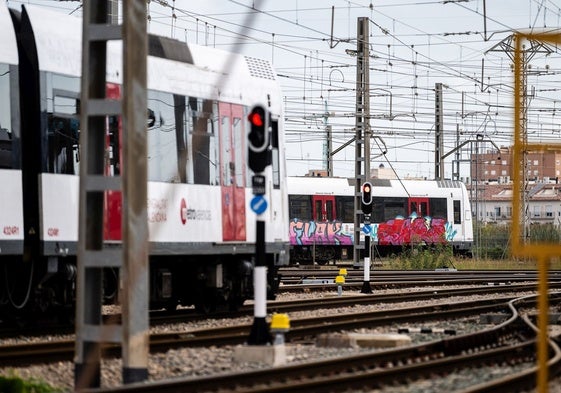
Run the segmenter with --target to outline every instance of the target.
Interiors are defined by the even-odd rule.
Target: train
[[[370,218],[369,230],[364,231],[362,224],[361,236],[371,236],[372,256],[385,256],[402,251],[404,247],[415,245],[450,245],[455,253],[469,255],[473,244],[473,229],[471,207],[468,193],[464,184],[459,181],[445,180],[439,181],[421,180],[370,179],[372,186],[372,211]],[[354,244],[355,188],[354,179],[339,177],[315,177],[311,176],[295,177],[290,176],[287,181],[290,223],[288,229],[290,241],[290,260],[292,264],[307,264],[314,263],[323,264],[333,261],[353,259]],[[361,210],[360,223],[364,218]]]
[[[270,163],[264,173],[266,181],[263,185],[269,208],[261,215],[266,223],[265,246],[268,298],[273,298],[279,282],[278,268],[289,263],[288,222],[282,92],[274,70],[268,61],[212,48],[189,44],[169,38],[149,35],[149,55],[147,61],[147,131],[149,260],[150,308],[174,309],[179,306],[192,306],[206,312],[223,307],[236,308],[253,297],[253,270],[255,263],[256,215],[251,211],[252,173],[247,164],[248,113],[256,103],[265,103],[270,117],[271,134]],[[1,4],[0,23],[3,32],[0,45],[0,227],[0,315],[46,313],[75,308],[79,214],[80,125],[82,26],[81,18],[29,5],[17,9]],[[106,174],[117,177],[123,170],[121,156],[122,124],[120,116],[107,116],[106,120],[104,161]],[[115,191],[105,196],[104,213],[104,242],[118,248],[122,243],[121,222],[122,197]],[[122,41],[108,41],[107,46],[106,93],[108,98],[122,98]],[[104,300],[109,303],[118,300],[119,270],[106,268],[103,276]]]

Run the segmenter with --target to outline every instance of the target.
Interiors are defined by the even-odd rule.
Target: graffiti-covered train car
[[[467,191],[464,184],[458,181],[446,181],[371,179],[373,197],[370,230],[371,243],[381,255],[399,251],[406,245],[420,245],[450,244],[456,253],[469,253],[473,242],[472,215]],[[289,198],[289,233],[292,263],[324,263],[328,261],[353,257],[355,202],[355,187],[352,179],[342,178],[308,177],[290,177],[287,182]]]

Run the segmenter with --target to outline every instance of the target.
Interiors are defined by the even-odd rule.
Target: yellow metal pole
[[[537,343],[538,351],[537,355],[538,361],[537,384],[537,391],[540,393],[546,393],[548,390],[548,279],[549,257],[548,255],[543,254],[538,256],[539,282],[538,315],[538,339]]]

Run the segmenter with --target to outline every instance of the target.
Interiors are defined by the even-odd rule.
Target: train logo
[[[187,220],[187,206],[186,202],[184,198],[181,199],[180,210],[180,215],[182,224],[185,225]]]

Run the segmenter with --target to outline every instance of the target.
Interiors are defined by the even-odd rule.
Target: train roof
[[[441,196],[446,190],[457,189],[465,190],[465,186],[462,182],[449,180],[408,180],[386,179],[371,179],[374,195],[383,195],[418,197],[429,197],[435,195]],[[338,177],[287,177],[287,189],[289,194],[314,195],[347,195],[352,196],[354,193],[354,179]]]
[[[270,102],[273,113],[281,113],[282,97],[279,83],[271,64],[267,61],[217,49],[190,44],[167,38],[162,38],[154,57],[154,37],[150,39],[150,54],[147,65],[147,81],[149,89],[248,105],[259,103],[266,104]],[[24,12],[28,17],[31,24],[36,42],[40,70],[79,77],[81,73],[82,25],[82,18],[51,11],[39,6],[23,6]],[[122,84],[122,41],[109,41],[107,48],[107,81]],[[185,56],[168,56],[178,52],[169,49],[173,45],[180,47],[179,52],[189,53]]]
[[[14,65],[18,64],[18,55],[15,34],[10,14],[7,5],[3,3],[0,7],[0,26],[2,26],[2,37],[0,40],[0,63],[10,64]]]
[[[292,194],[315,195],[319,194],[326,195],[353,195],[353,188],[347,178],[337,177],[309,177],[305,176],[303,177],[287,177],[287,185],[288,195]]]

